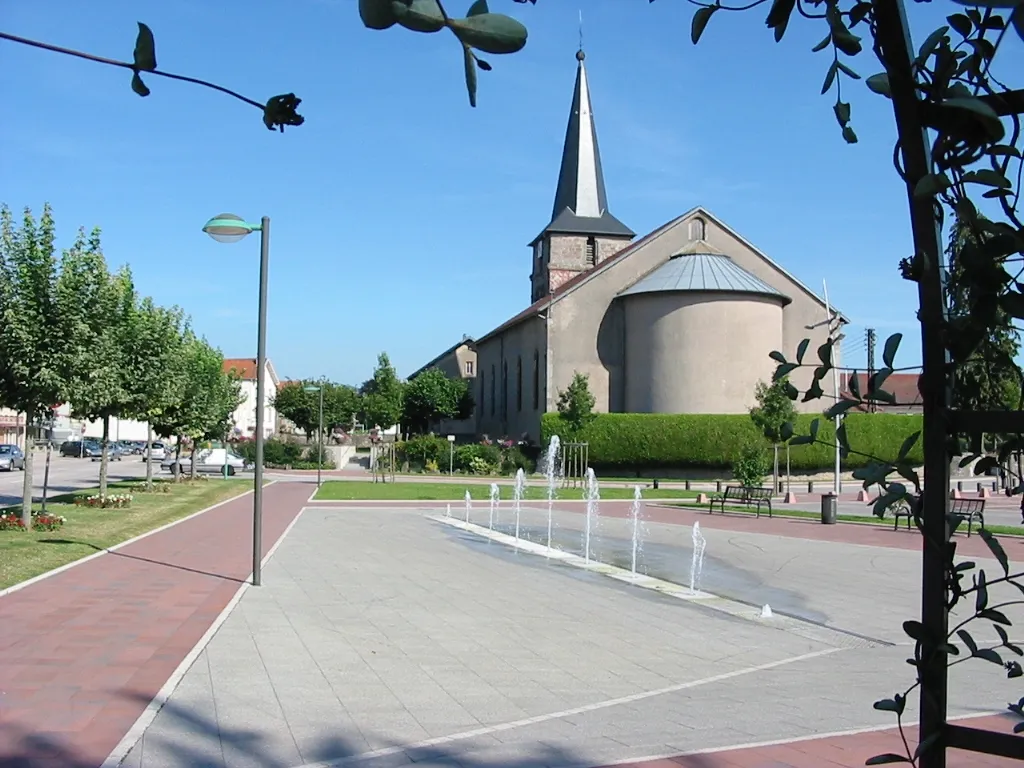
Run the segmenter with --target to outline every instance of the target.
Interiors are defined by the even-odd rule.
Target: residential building
[[[257,394],[257,379],[258,361],[254,358],[224,359],[223,368],[225,373],[233,372],[240,379],[242,401],[233,414],[234,433],[235,437],[255,437],[256,432]],[[264,437],[268,438],[274,434],[277,424],[277,414],[273,405],[274,397],[280,382],[271,362],[267,359],[265,373],[265,389],[263,401],[259,406],[263,408],[264,420]]]

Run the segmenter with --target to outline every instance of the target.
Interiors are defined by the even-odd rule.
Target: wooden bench
[[[727,503],[741,504],[747,506],[755,506],[757,518],[759,517],[762,505],[767,507],[769,517],[772,517],[772,488],[727,485],[723,494],[717,494],[710,499],[709,513],[713,513],[715,504],[720,505],[720,510],[723,514]]]
[[[985,499],[952,499],[949,513],[962,516],[967,522],[967,536],[971,537],[974,520],[978,520],[980,527],[984,527],[984,513]],[[912,509],[906,502],[902,502],[891,508],[894,519],[894,530],[898,530],[899,519],[905,517],[909,531],[913,517]]]

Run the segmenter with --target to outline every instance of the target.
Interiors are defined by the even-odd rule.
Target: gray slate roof
[[[677,254],[633,285],[620,292],[619,297],[647,293],[688,291],[693,292],[725,292],[763,295],[777,297],[785,304],[789,304],[791,299],[741,267],[726,255],[707,253]]]
[[[531,243],[550,233],[617,236],[631,238],[636,234],[609,212],[606,191],[583,54],[582,50],[577,53],[578,64],[574,93],[567,126],[555,198],[550,223]]]

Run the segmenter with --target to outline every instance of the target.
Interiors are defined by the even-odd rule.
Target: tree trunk
[[[153,439],[153,431],[151,425],[147,424],[147,443],[145,451],[146,463],[146,485],[147,489],[152,489],[153,481],[152,447]]]
[[[190,465],[190,480],[195,480],[196,476],[196,461],[197,445],[197,441],[193,440],[191,448]]]
[[[99,483],[99,494],[102,499],[107,495],[108,476],[109,436],[109,415],[104,415],[102,421],[101,455],[100,460]]]
[[[33,485],[34,447],[29,435],[32,419],[27,415],[25,433],[25,467],[23,475],[22,522],[26,529],[31,530],[32,496]]]

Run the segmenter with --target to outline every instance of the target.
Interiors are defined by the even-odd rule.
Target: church
[[[802,339],[811,338],[806,363],[816,360],[815,350],[828,339],[830,320],[822,298],[706,209],[697,206],[640,238],[609,210],[583,51],[577,53],[577,71],[551,220],[532,241],[531,303],[526,309],[477,339],[465,337],[408,377],[436,367],[450,376],[470,379],[476,407],[471,419],[440,424],[441,433],[539,439],[542,413],[555,411],[558,397],[577,371],[588,376],[598,412],[745,414],[753,404],[757,382],[770,382],[776,363],[768,355],[776,349],[791,357]],[[813,368],[795,370],[790,379],[801,392],[810,384]],[[797,405],[799,410],[822,411],[821,400]],[[832,331],[847,320],[832,310]]]

